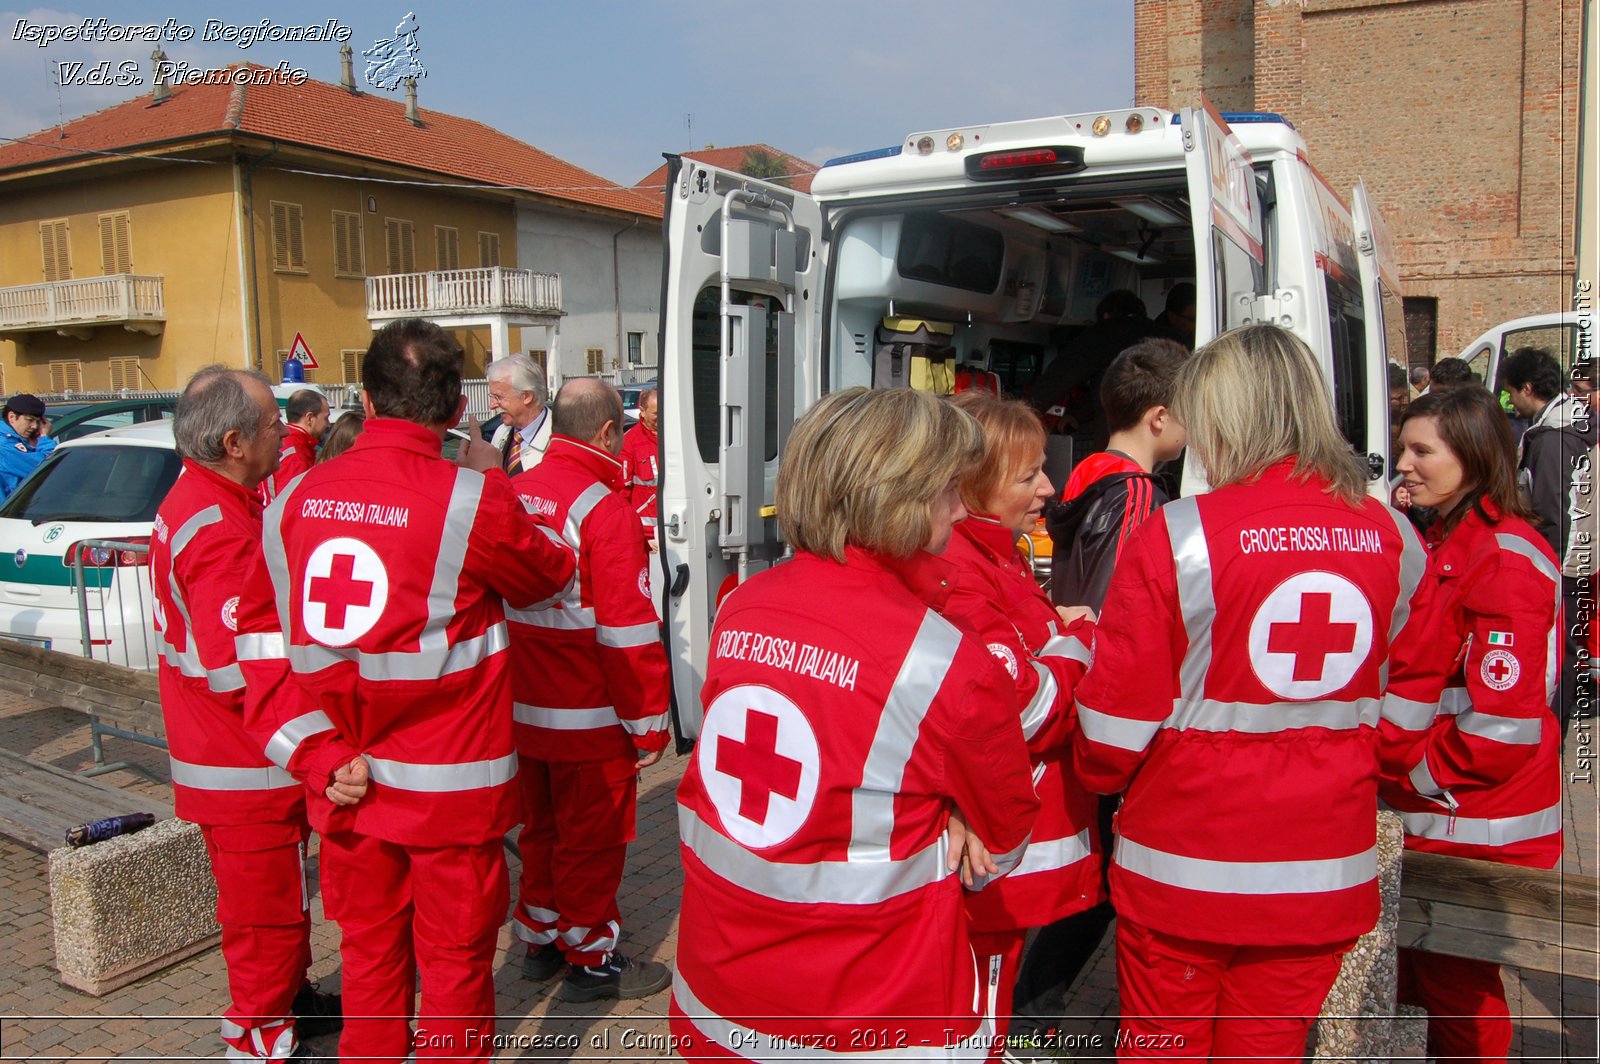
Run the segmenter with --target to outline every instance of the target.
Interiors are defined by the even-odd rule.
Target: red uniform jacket
[[[166,722],[176,814],[184,819],[210,827],[305,820],[305,801],[301,782],[267,759],[244,727],[245,679],[235,655],[235,632],[246,559],[261,555],[261,506],[254,492],[186,458],[184,470],[157,510],[150,552],[156,633],[161,653],[159,680],[163,715]]]
[[[1102,793],[1124,791],[1111,872],[1112,896],[1119,914],[1158,930],[1204,941],[1245,945],[1326,944],[1353,938],[1372,928],[1378,913],[1376,834],[1379,720],[1388,654],[1425,564],[1423,547],[1403,516],[1370,498],[1355,509],[1328,495],[1319,481],[1294,481],[1287,461],[1265,471],[1258,481],[1168,503],[1134,533],[1117,568],[1096,634],[1093,664],[1079,689],[1075,762],[1084,785]]]
[[[276,499],[265,515],[265,560],[248,581],[238,646],[250,685],[250,726],[266,738],[267,755],[309,784],[311,819],[320,832],[349,830],[404,845],[438,846],[476,843],[502,835],[519,818],[503,599],[525,606],[563,593],[575,570],[572,553],[529,521],[502,471],[479,474],[442,460],[438,436],[410,422],[374,417],[352,448],[337,460],[315,467]],[[335,808],[322,794],[334,771],[360,753],[367,756],[374,785],[357,805]],[[303,697],[273,695],[291,669]]]
[[[954,573],[942,602],[923,597],[948,620],[983,643],[1014,680],[1022,732],[1028,743],[1041,810],[1023,860],[1010,874],[966,896],[974,932],[986,932],[1040,927],[1101,901],[1099,846],[1094,834],[1097,800],[1079,784],[1070,766],[1073,694],[1090,661],[1088,642],[1094,628],[1086,621],[1075,622],[1064,635],[1059,616],[1018,554],[1012,533],[993,519],[975,513],[957,525],[947,550],[940,557],[921,556]]]
[[[781,1054],[784,1037],[843,1053],[910,1047],[946,1047],[978,1030],[976,979],[959,879],[947,871],[946,823],[957,805],[1006,870],[1017,864],[1038,810],[1011,682],[981,645],[927,608],[902,581],[893,562],[851,546],[844,564],[804,553],[743,583],[724,601],[716,622],[703,695],[705,724],[678,797],[685,883],[671,1029],[689,1049],[769,1060]],[[965,1055],[983,1057],[986,1044]]]
[[[651,432],[641,420],[627,431],[623,439],[622,460],[623,481],[633,510],[647,538],[655,533],[658,509],[659,467],[659,434]]]
[[[662,749],[667,741],[668,666],[649,590],[647,552],[628,498],[617,491],[623,474],[616,458],[569,436],[554,435],[541,464],[513,479],[513,487],[536,522],[559,536],[579,554],[578,578],[561,601],[529,610],[506,608],[512,643],[512,684],[517,746],[521,754],[550,762],[627,758]]]
[[[263,504],[268,504],[296,477],[307,471],[315,464],[317,444],[303,429],[296,425],[288,425],[288,433],[283,442],[278,468],[263,481],[258,489]]]
[[[1559,674],[1561,586],[1555,559],[1545,539],[1520,518],[1503,516],[1486,499],[1482,504],[1495,522],[1470,511],[1446,540],[1430,530],[1428,570],[1410,620],[1393,650],[1383,728],[1390,739],[1381,798],[1401,814],[1408,848],[1550,869],[1560,861],[1563,828],[1559,723],[1548,708]]]

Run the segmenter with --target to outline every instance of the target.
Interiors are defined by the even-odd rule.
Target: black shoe
[[[308,1039],[342,1030],[343,1023],[341,994],[320,992],[315,983],[305,983],[292,1001],[291,1010],[296,1017],[295,1026],[297,1038]]]
[[[606,998],[627,999],[645,997],[658,992],[667,987],[673,975],[666,965],[652,961],[636,962],[617,952],[612,952],[600,966],[575,966],[559,988],[560,998],[570,1002],[585,1002]]]
[[[549,979],[560,973],[566,966],[565,958],[559,946],[553,942],[536,948],[530,945],[522,963],[522,976],[527,979],[541,981]]]

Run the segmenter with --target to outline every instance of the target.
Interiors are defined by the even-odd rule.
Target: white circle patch
[[[237,632],[237,612],[239,604],[239,596],[232,596],[221,607],[221,623],[231,631]]]
[[[646,598],[651,598],[649,572],[648,565],[641,569],[638,579],[638,585],[641,595]]]
[[[1250,665],[1256,676],[1268,690],[1282,699],[1297,700],[1320,698],[1348,685],[1372,650],[1374,622],[1371,606],[1359,588],[1344,577],[1323,570],[1297,574],[1282,583],[1260,604],[1249,630]]]
[[[1480,665],[1480,672],[1484,683],[1495,691],[1504,691],[1515,685],[1520,676],[1520,664],[1516,657],[1508,651],[1501,648],[1491,648],[1484,656]]]
[[[819,747],[811,725],[798,706],[784,695],[762,685],[742,685],[723,692],[708,708],[696,753],[704,786],[729,836],[754,850],[774,846],[793,836],[807,820],[816,798],[820,769]]]
[[[329,646],[344,646],[353,643],[372,629],[382,614],[387,601],[389,583],[386,570],[378,555],[364,542],[351,538],[335,538],[324,542],[313,551],[307,565],[303,595],[302,617],[307,632],[317,641]]]
[[[1011,648],[1002,643],[995,642],[987,644],[987,649],[1006,669],[1012,678],[1016,679],[1018,675],[1018,665],[1016,656]]]

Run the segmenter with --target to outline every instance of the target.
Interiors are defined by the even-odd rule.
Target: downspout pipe
[[[257,371],[264,368],[264,357],[262,349],[262,337],[255,233],[253,221],[254,215],[252,173],[277,154],[280,146],[274,140],[270,151],[243,168],[242,177],[244,192],[244,204],[249,262],[249,295],[253,319],[253,332],[254,364]]]
[[[619,244],[620,236],[638,227],[639,219],[636,215],[631,224],[614,232],[612,239],[613,249],[613,276],[615,328],[618,357],[618,384],[622,383],[622,376],[625,358],[625,352],[623,344],[623,334],[622,315],[620,303],[620,263]]]

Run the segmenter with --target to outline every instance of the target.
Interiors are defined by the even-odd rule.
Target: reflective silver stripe
[[[1179,604],[1187,635],[1187,648],[1179,669],[1181,698],[1192,701],[1202,697],[1205,679],[1212,661],[1212,624],[1216,611],[1209,551],[1199,513],[1198,498],[1192,496],[1172,501],[1162,508],[1174,558]]]
[[[1345,701],[1321,700],[1264,704],[1225,702],[1207,699],[1195,703],[1175,702],[1172,715],[1161,725],[1166,728],[1214,732],[1230,731],[1253,734],[1268,734],[1313,727],[1334,730],[1351,730],[1364,726],[1376,726],[1379,714],[1379,700],[1374,697]]]
[[[383,653],[367,653],[353,647],[328,647],[318,644],[289,647],[289,658],[296,673],[313,673],[345,661],[357,663],[360,677],[369,680],[433,680],[477,667],[490,657],[505,650],[510,643],[505,623],[501,622],[488,629],[484,634],[446,647],[414,652],[398,651]]]
[[[1448,687],[1441,692],[1439,708],[1439,713],[1445,715],[1457,715],[1471,708],[1470,695],[1464,687]]]
[[[224,1017],[219,1020],[219,1030],[223,1038],[242,1038],[248,1030]]]
[[[1003,876],[1015,869],[1022,861],[1030,847],[1031,834],[1010,851],[1003,854],[991,855],[997,867],[997,876]]]
[[[239,661],[277,660],[286,658],[286,643],[282,632],[246,633],[235,636],[235,654]]]
[[[1563,600],[1562,585],[1557,567],[1527,539],[1508,533],[1497,533],[1496,540],[1499,547],[1527,558],[1539,572],[1552,581],[1554,586],[1554,619],[1559,620],[1562,615]],[[1562,625],[1553,622],[1549,630],[1546,644],[1544,697],[1547,703],[1554,698],[1559,683],[1558,642]]]
[[[660,632],[655,622],[650,622],[624,626],[596,626],[596,639],[599,644],[620,649],[634,647],[647,646],[660,642]]]
[[[655,479],[645,480],[636,477],[629,481],[630,486],[639,487],[657,487],[659,482]]]
[[[983,1061],[994,1041],[990,1019],[981,1019],[974,1033],[961,1039],[958,1045],[951,1047],[913,1046],[865,1051],[826,1048],[816,1044],[821,1038],[790,1038],[761,1032],[735,1023],[713,1013],[689,987],[681,970],[675,967],[672,996],[688,1023],[699,1036],[737,1058],[766,1062],[779,1061],[920,1061]]]
[[[448,625],[455,615],[455,602],[460,589],[460,578],[481,499],[485,477],[481,472],[463,468],[457,470],[448,502],[432,580],[427,598],[427,620],[418,639],[419,653],[445,651],[449,646]]]
[[[1563,806],[1559,803],[1538,812],[1511,817],[1489,818],[1454,817],[1451,813],[1417,812],[1403,812],[1399,814],[1406,833],[1410,835],[1471,845],[1501,846],[1561,833],[1563,829]]]
[[[1514,745],[1538,745],[1542,739],[1543,718],[1519,718],[1496,715],[1469,708],[1456,718],[1456,727],[1463,732],[1494,741]]]
[[[513,779],[517,771],[517,756],[513,753],[495,759],[449,764],[418,764],[385,759],[367,755],[371,778],[380,784],[407,791],[436,793],[466,791],[501,785]]]
[[[255,791],[280,789],[300,786],[299,782],[277,765],[258,767],[233,767],[201,765],[185,762],[169,756],[171,778],[173,783],[196,789],[227,791]]]
[[[596,952],[608,953],[615,949],[620,931],[619,922],[610,920],[600,929],[604,933],[595,938],[595,927],[571,927],[560,933],[559,937],[576,951],[585,953]]]
[[[199,655],[192,618],[178,583],[176,562],[181,553],[203,529],[223,521],[220,505],[214,504],[195,513],[173,533],[169,542],[168,588],[171,599],[182,620],[188,648],[180,651],[171,641],[166,631],[162,631],[161,652],[166,662],[186,677],[206,680],[209,688],[215,693],[229,693],[243,689],[243,675],[235,662],[217,669],[206,669]]]
[[[1056,635],[1049,639],[1036,656],[1041,657],[1059,657],[1078,662],[1086,666],[1092,664],[1092,652],[1080,637]]]
[[[593,608],[559,606],[522,610],[506,607],[505,614],[507,619],[519,623],[550,629],[569,631],[581,631],[596,628]]]
[[[1225,861],[1182,856],[1151,848],[1119,835],[1114,852],[1114,861],[1122,869],[1170,886],[1215,893],[1251,895],[1274,895],[1320,893],[1351,888],[1372,882],[1377,876],[1377,847],[1345,857],[1315,860],[1281,861]]]
[[[273,585],[276,609],[280,624],[288,631],[291,615],[291,583],[282,524],[290,500],[296,493],[300,482],[306,474],[302,474],[273,498],[263,514],[263,553]]]
[[[208,669],[203,666],[195,649],[180,651],[167,640],[166,632],[162,632],[161,653],[166,662],[186,677],[206,680],[210,690],[215,693],[230,693],[244,688],[244,680],[242,672],[237,664],[231,664],[218,669]],[[185,617],[186,631],[192,639],[193,633],[187,627],[187,617]]]
[[[1099,712],[1081,704],[1078,708],[1079,726],[1085,736],[1092,741],[1136,753],[1145,750],[1162,726],[1162,722],[1133,720]]]
[[[1391,692],[1384,695],[1381,711],[1381,718],[1407,731],[1419,731],[1427,729],[1432,723],[1440,711],[1438,703],[1431,703],[1404,698]]]
[[[1383,508],[1394,524],[1402,542],[1399,576],[1399,591],[1392,617],[1388,641],[1391,648],[1399,636],[1409,618],[1411,600],[1426,571],[1427,552],[1410,520],[1392,507]],[[1387,687],[1389,662],[1387,657],[1380,669],[1380,683]]]
[[[541,923],[556,923],[559,919],[559,913],[553,910],[547,909],[529,904],[523,906],[526,914],[532,919]]]
[[[618,721],[630,736],[644,736],[655,732],[664,731],[668,723],[668,713],[664,710],[661,714],[636,719],[622,718]]]
[[[1423,796],[1433,798],[1444,798],[1449,801],[1448,793],[1435,781],[1424,753],[1423,758],[1416,764],[1408,775],[1408,779],[1416,793]]]
[[[581,546],[581,526],[596,506],[610,494],[611,490],[601,483],[596,482],[584,490],[574,501],[568,511],[563,525],[562,536],[575,550]]]
[[[513,714],[515,722],[526,725],[561,731],[576,731],[613,726],[620,723],[614,707],[608,706],[585,708],[561,708],[536,706],[514,701]]]
[[[864,764],[862,782],[853,792],[851,837],[848,849],[849,861],[889,862],[891,832],[894,825],[894,801],[901,788],[905,769],[919,738],[922,724],[950,668],[961,639],[960,631],[929,609],[924,618],[891,687]]]
[[[774,900],[796,903],[871,905],[938,883],[951,874],[946,867],[947,843],[944,833],[933,843],[909,857],[900,859],[829,861],[802,863],[771,861],[721,834],[702,820],[692,809],[679,805],[680,839],[712,873],[733,885]]]
[[[1059,695],[1059,685],[1048,667],[1037,661],[1030,660],[1026,663],[1038,674],[1039,682],[1034,695],[1021,711],[1021,725],[1025,739],[1030,740],[1035,736],[1047,721]]]
[[[279,728],[266,745],[265,753],[268,758],[286,770],[290,760],[300,744],[308,737],[328,731],[334,730],[334,725],[323,711],[315,710],[290,720]]]
[[[1010,872],[1010,878],[1067,868],[1091,856],[1090,831],[1086,828],[1074,836],[1031,842],[1017,867]]]

